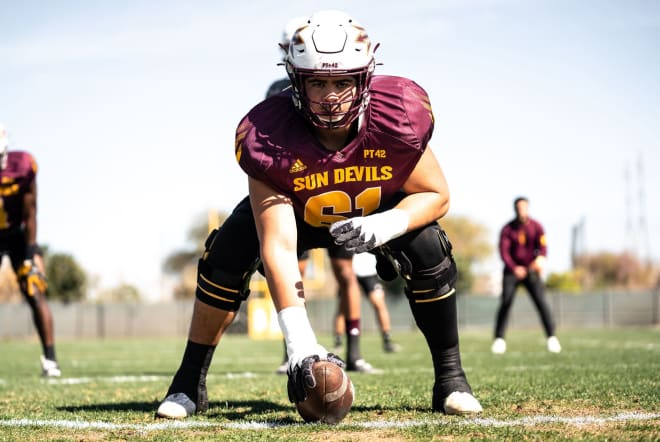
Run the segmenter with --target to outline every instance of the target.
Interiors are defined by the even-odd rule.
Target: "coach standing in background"
[[[499,247],[500,255],[504,263],[501,300],[496,319],[495,332],[495,338],[490,351],[496,354],[506,353],[506,342],[504,338],[509,314],[517,287],[522,284],[528,291],[540,315],[547,338],[547,350],[553,353],[558,353],[562,350],[560,344],[555,334],[555,325],[549,308],[545,298],[545,289],[542,275],[547,254],[546,239],[544,229],[539,222],[529,217],[529,200],[524,197],[517,197],[514,202],[516,217],[504,226],[500,232]]]

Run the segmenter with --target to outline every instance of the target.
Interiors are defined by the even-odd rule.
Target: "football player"
[[[348,14],[337,11],[316,12],[293,36],[285,64],[293,88],[259,103],[241,120],[236,131],[235,156],[248,177],[249,196],[240,202],[223,225],[209,235],[198,268],[198,284],[188,339],[180,365],[156,414],[163,417],[181,418],[207,410],[206,375],[217,345],[240,305],[249,295],[248,282],[261,260],[289,354],[288,389],[290,402],[304,401],[314,360],[323,359],[343,366],[343,362],[318,343],[305,309],[305,294],[297,258],[300,251],[342,245],[356,253],[371,251],[387,256],[404,279],[411,312],[427,341],[434,367],[432,410],[449,414],[479,413],[483,409],[472,393],[461,364],[454,285],[458,276],[449,241],[436,221],[448,212],[449,192],[441,167],[428,144],[435,124],[427,92],[408,78],[375,75],[374,47],[364,28]]]
[[[32,156],[27,152],[8,150],[8,138],[4,125],[0,124],[0,257],[7,255],[16,274],[21,292],[32,312],[32,316],[41,342],[43,353],[41,360],[42,375],[48,377],[59,377],[61,372],[56,358],[53,327],[53,319],[46,298],[48,285],[45,275],[44,263],[41,250],[37,243],[37,188],[36,183],[37,165]]]
[[[328,249],[328,255],[330,259],[332,271],[338,284],[338,294],[340,299],[341,313],[338,320],[342,321],[341,330],[345,331],[347,339],[346,354],[346,370],[351,371],[366,373],[374,373],[374,367],[362,357],[359,345],[361,332],[360,315],[360,287],[353,268],[352,258],[353,253],[340,246],[336,245]],[[288,21],[282,33],[282,40],[279,46],[284,55],[283,61],[286,61],[291,39],[295,32],[307,23],[307,17],[297,17]],[[291,83],[288,77],[273,81],[267,92],[266,98],[277,94],[290,87]],[[301,275],[304,275],[309,257],[309,251],[304,251],[298,258]],[[288,357],[286,351],[286,343],[284,343],[283,361],[276,371],[279,374],[286,374],[288,367]]]

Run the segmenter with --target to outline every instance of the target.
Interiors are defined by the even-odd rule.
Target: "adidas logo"
[[[289,170],[289,173],[295,173],[300,172],[306,169],[307,167],[300,159],[296,159],[296,160]]]

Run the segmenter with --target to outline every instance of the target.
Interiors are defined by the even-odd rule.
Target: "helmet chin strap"
[[[318,115],[317,113],[317,117],[321,122],[331,125],[329,126],[333,126],[342,121],[346,115],[346,113],[338,113],[334,114],[326,114]]]
[[[364,119],[364,113],[360,112],[356,119],[350,122],[346,122],[345,126],[347,127],[352,125],[353,123],[357,122],[356,126],[354,126],[358,129],[362,126]],[[326,120],[326,119],[317,116],[320,120],[326,123],[332,124],[332,123],[331,119]],[[345,114],[342,114],[342,118],[343,118]]]
[[[365,108],[365,101],[368,102],[368,94],[361,95],[353,95],[350,100],[346,100],[334,102],[307,102],[308,115],[313,116],[312,123],[316,126],[321,128],[332,129],[348,126],[353,123],[356,119],[361,118]],[[341,110],[341,106],[350,102],[349,109],[344,112],[333,112],[333,110]],[[312,112],[310,104],[315,104],[321,108],[322,112]],[[361,103],[356,106],[356,101]],[[358,126],[358,128],[361,123],[361,119]]]

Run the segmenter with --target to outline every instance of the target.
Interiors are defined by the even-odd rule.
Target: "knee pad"
[[[206,249],[202,257],[198,262],[196,296],[201,302],[223,310],[232,311],[237,311],[243,301],[247,299],[250,293],[249,286],[250,279],[260,262],[258,258],[246,271],[241,274],[232,274],[222,270],[217,269],[206,260],[209,255],[209,249],[212,247],[218,230],[214,230],[209,236],[205,244]]]
[[[232,275],[217,269],[212,268],[211,265],[202,258],[198,263],[196,295],[197,299],[204,303],[223,310],[231,311],[235,311],[239,310],[241,303],[248,298],[250,292],[249,287],[249,283],[251,272],[245,275]]]
[[[412,279],[406,280],[405,294],[411,302],[418,303],[424,303],[438,301],[453,295],[455,292],[455,285],[458,273],[453,257],[447,256],[438,265],[423,272],[429,279]]]
[[[452,246],[446,234],[436,223],[426,227],[422,233],[416,236],[410,243],[410,247],[391,251],[392,256],[398,264],[402,276],[406,284],[405,292],[410,301],[416,303],[423,303],[437,301],[448,297],[454,294],[458,273],[456,264],[451,252]]]

